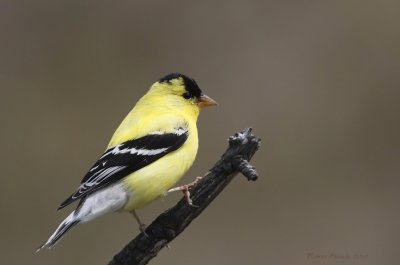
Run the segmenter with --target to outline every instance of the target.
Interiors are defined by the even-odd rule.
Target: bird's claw
[[[190,196],[190,189],[191,189],[198,184],[197,183],[203,178],[201,177],[196,177],[196,179],[192,182],[188,184],[184,185],[169,189],[167,192],[170,193],[170,192],[181,191],[184,193],[184,196],[188,204],[193,207],[200,207],[196,205],[194,205],[192,200]]]
[[[189,192],[190,187],[189,186],[187,190],[183,190],[184,196],[188,204],[193,207],[197,208],[200,206],[195,205],[190,197],[190,190]]]
[[[148,225],[146,225],[142,223],[142,224],[139,225],[139,229],[142,234],[146,237],[148,237],[148,235],[145,230],[146,230],[147,226]]]
[[[147,226],[141,221],[135,210],[132,210],[131,212],[134,217],[139,225],[139,229],[141,233],[147,237],[148,237],[148,235],[145,230],[146,230]]]

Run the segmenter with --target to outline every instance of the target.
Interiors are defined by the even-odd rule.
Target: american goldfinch
[[[122,122],[112,137],[105,151],[84,177],[76,191],[61,204],[58,209],[63,208],[75,201],[79,200],[77,207],[58,227],[48,240],[40,246],[38,250],[54,246],[61,238],[67,232],[78,224],[90,221],[109,212],[122,211],[131,212],[139,223],[139,227],[143,233],[144,228],[135,211],[165,194],[176,184],[191,166],[195,159],[198,147],[198,135],[196,123],[201,108],[218,104],[214,100],[204,94],[194,80],[182,74],[174,73],[162,78],[151,86],[150,90],[141,98]],[[185,190],[178,187],[170,190]]]

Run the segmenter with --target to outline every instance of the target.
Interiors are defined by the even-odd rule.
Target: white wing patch
[[[126,168],[128,166],[113,166],[115,167],[105,168],[100,170],[94,174],[84,183],[80,185],[78,189],[79,193],[83,192],[92,186],[96,185],[100,183],[106,178]],[[73,198],[77,198],[77,196],[72,196]]]
[[[150,149],[143,149],[145,148],[138,149],[134,147],[130,148],[126,148],[120,149],[121,146],[123,146],[123,144],[121,144],[114,147],[114,148],[104,154],[100,159],[104,158],[106,155],[113,154],[113,155],[129,153],[133,155],[135,154],[140,155],[147,155],[151,156],[152,155],[156,155],[166,151],[169,148]]]
[[[171,133],[175,134],[179,136],[185,133],[187,133],[188,130],[184,128],[180,127],[178,128],[177,128],[173,131],[168,133]],[[167,132],[159,130],[155,131],[152,132],[148,134],[150,135],[162,135],[167,133]]]
[[[180,127],[181,128],[176,129],[173,133],[179,136],[180,136],[188,132],[188,130]]]
[[[115,155],[120,154],[124,154],[129,153],[133,155],[135,154],[139,155],[150,156],[159,154],[164,152],[168,150],[169,148],[150,149],[140,148],[130,147],[132,148],[125,148],[119,149],[125,144],[119,144],[114,147],[114,148],[103,154],[100,158],[101,159],[110,154]],[[177,135],[180,136],[188,132],[188,130],[180,127],[171,132],[172,133]],[[167,133],[159,130],[158,131],[154,131],[148,134],[151,135],[162,135]]]

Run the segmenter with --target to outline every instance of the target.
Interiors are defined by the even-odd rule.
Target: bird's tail
[[[76,225],[81,222],[80,221],[77,215],[76,217],[75,211],[73,211],[58,227],[55,231],[46,242],[45,242],[35,251],[37,252],[45,248],[49,249],[55,245],[64,235]]]

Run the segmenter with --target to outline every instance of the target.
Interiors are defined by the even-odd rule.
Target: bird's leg
[[[192,200],[190,197],[190,189],[196,185],[202,178],[203,177],[196,177],[196,179],[192,182],[188,184],[184,185],[169,189],[167,192],[170,193],[170,192],[181,191],[184,193],[184,196],[188,204],[194,207],[198,207],[195,205],[194,205]]]
[[[143,223],[142,223],[140,219],[135,211],[136,210],[133,210],[129,213],[133,213],[132,214],[136,220],[139,225],[139,229],[146,237],[148,236],[146,232],[145,231],[145,230],[147,226]]]

